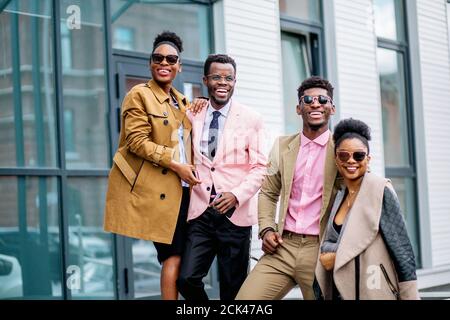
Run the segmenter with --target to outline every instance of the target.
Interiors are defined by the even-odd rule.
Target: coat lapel
[[[334,272],[337,273],[344,266],[365,250],[375,239],[379,230],[379,223],[381,214],[384,189],[387,183],[386,179],[377,177],[369,173],[366,173],[357,196],[353,205],[349,212],[348,219],[337,251]]]

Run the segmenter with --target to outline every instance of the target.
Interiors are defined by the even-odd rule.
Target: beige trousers
[[[235,300],[277,300],[281,299],[292,289],[298,284],[305,300],[311,300],[315,299],[312,287],[315,269],[319,248],[319,241],[317,236],[307,236],[291,234],[283,234],[283,243],[274,254],[264,254],[250,273],[243,284]]]

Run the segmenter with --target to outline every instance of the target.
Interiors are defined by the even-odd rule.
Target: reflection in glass
[[[417,263],[420,264],[419,257],[420,259],[419,250],[419,233],[417,229],[418,224],[417,219],[416,205],[415,200],[413,196],[415,193],[414,186],[415,184],[413,178],[392,178],[391,180],[400,202],[401,209],[404,216],[407,228],[408,234],[412,243]]]
[[[65,145],[66,165],[68,169],[109,168],[108,154],[109,150],[107,128],[107,95],[106,89],[107,77],[105,67],[105,38],[103,22],[104,16],[103,1],[76,0],[63,0],[61,4],[61,25],[65,25],[61,30],[62,43],[61,50],[63,65],[63,85],[64,127],[64,138],[68,141]],[[66,11],[71,4],[79,6],[81,13],[79,24],[79,29],[66,26],[73,20],[68,20],[69,16]]]
[[[157,252],[152,242],[136,239],[132,239],[132,248],[133,270],[135,298],[152,297],[161,295],[160,288],[160,277],[161,267],[157,259]],[[206,290],[210,289],[212,284],[212,268],[203,280]]]
[[[297,18],[304,20],[307,20],[320,23],[321,20],[320,15],[320,1],[314,0],[279,0],[279,6],[280,14]]]
[[[133,265],[134,286],[135,298],[140,298],[148,296],[153,296],[160,295],[160,277],[161,267],[157,259],[157,252],[152,242],[137,239],[133,239],[132,245]]]
[[[69,256],[68,266],[74,266],[80,270],[80,284],[79,289],[71,289],[72,297],[77,298],[114,298],[114,274],[112,254],[112,235],[103,231],[103,218],[104,202],[106,191],[106,178],[69,178],[67,187],[68,189],[68,202],[67,207],[69,212],[68,216],[69,222],[68,246]]]
[[[113,47],[117,49],[128,50],[132,51],[135,46],[134,35],[134,29],[126,27],[117,27],[114,31]]]
[[[191,102],[197,97],[202,96],[202,87],[200,84],[185,82],[183,84],[184,88],[183,92],[187,99]]]
[[[130,91],[134,86],[148,82],[148,79],[138,77],[126,76],[126,82],[125,86],[126,92]]]
[[[385,38],[391,40],[402,41],[405,37],[403,15],[403,0],[374,0],[375,29],[377,37]]]
[[[57,178],[41,177],[37,178],[25,177],[0,177],[0,299],[14,298],[43,299],[62,298],[61,263],[61,253],[58,212]]]
[[[0,13],[0,73],[0,167],[56,167],[56,130],[55,117],[53,47],[52,9],[52,1],[48,0],[38,1],[15,1],[9,2],[5,10]]]
[[[383,129],[384,153],[386,166],[391,167],[402,167],[410,165],[409,152],[409,141],[407,123],[406,96],[405,90],[404,67],[403,55],[395,51],[381,48],[377,49],[378,68],[380,80],[381,100],[382,107]]]
[[[283,81],[284,103],[285,133],[290,134],[298,132],[302,123],[301,117],[296,112],[296,107],[298,104],[297,89],[303,80],[311,76],[311,71],[312,67],[308,55],[308,51],[305,36],[288,34],[283,32],[281,36],[283,72]]]
[[[165,30],[169,30],[179,35],[183,41],[183,57],[198,60],[205,60],[208,54],[210,46],[209,35],[210,34],[208,13],[209,7],[205,5],[184,3],[174,4],[157,4],[120,0],[111,0],[111,14],[113,38],[113,48],[149,53],[152,51],[155,36]]]

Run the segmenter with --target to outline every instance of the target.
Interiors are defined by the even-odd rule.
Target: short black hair
[[[236,74],[236,64],[234,59],[229,56],[225,54],[213,54],[209,55],[204,64],[204,76],[208,76],[211,64],[215,62],[217,63],[230,64],[233,66],[235,72]]]
[[[333,99],[333,93],[334,89],[330,82],[329,81],[318,76],[313,76],[304,80],[301,84],[298,89],[298,98],[300,102],[300,98],[304,95],[304,93],[307,89],[316,88],[321,88],[327,90],[328,94],[331,99]]]
[[[183,43],[181,39],[176,33],[168,31],[163,31],[163,32],[157,35],[154,40],[153,44],[153,48],[152,52],[154,52],[157,47],[158,47],[160,43],[165,42],[170,42],[174,44],[180,54],[183,50]]]
[[[352,118],[342,120],[338,123],[334,129],[333,139],[335,143],[335,154],[337,149],[342,142],[347,139],[353,139],[355,138],[360,140],[367,147],[368,153],[370,152],[369,143],[367,142],[371,140],[370,129],[368,125],[362,121]]]

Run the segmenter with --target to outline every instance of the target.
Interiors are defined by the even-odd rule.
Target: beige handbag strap
[[[114,163],[118,166],[122,173],[130,184],[131,185],[135,184],[134,183],[136,178],[136,174],[132,168],[120,152],[117,152],[114,157],[113,159]]]

